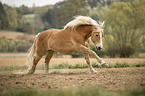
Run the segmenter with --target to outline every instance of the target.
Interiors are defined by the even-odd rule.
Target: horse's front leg
[[[106,64],[106,62],[102,59],[93,51],[85,46],[78,44],[77,47],[79,51],[84,53],[85,54],[89,54],[96,58],[101,65],[104,66],[108,66],[108,64]]]
[[[85,59],[91,72],[93,73],[97,73],[96,69],[95,71],[91,63],[89,58],[89,54],[85,54],[84,52]]]

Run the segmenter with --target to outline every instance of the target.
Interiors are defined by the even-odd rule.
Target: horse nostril
[[[97,50],[101,50],[101,47],[97,47]]]
[[[102,47],[98,47],[99,51],[101,48]]]
[[[100,44],[96,44],[96,48],[97,50],[101,50],[103,47],[104,46]]]

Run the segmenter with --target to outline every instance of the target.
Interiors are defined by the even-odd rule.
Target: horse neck
[[[80,26],[77,28],[77,32],[78,30],[84,38],[84,40],[86,40],[91,36],[91,32],[92,33],[94,28],[92,27],[94,26],[88,25],[82,25],[84,26]]]

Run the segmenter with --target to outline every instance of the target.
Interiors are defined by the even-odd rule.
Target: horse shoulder
[[[85,43],[85,46],[89,48],[90,43],[90,39],[87,39]]]

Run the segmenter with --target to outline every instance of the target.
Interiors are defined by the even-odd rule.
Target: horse
[[[102,43],[102,39],[104,34],[103,30],[104,28],[104,22],[100,24],[96,23],[98,22],[94,20],[90,17],[86,16],[76,16],[73,20],[67,23],[64,27],[64,29],[49,29],[40,33],[38,33],[35,37],[34,43],[33,44],[28,54],[28,62],[29,66],[28,70],[28,74],[32,74],[36,71],[35,70],[37,64],[44,54],[47,54],[45,58],[45,72],[48,73],[49,73],[49,64],[50,60],[55,52],[65,53],[69,53],[77,51],[77,52],[81,52],[84,54],[85,58],[85,59],[90,70],[90,72],[94,73],[98,72],[92,67],[89,57],[89,54],[96,58],[98,61],[100,65],[105,66],[103,65],[108,66],[108,64],[103,60],[93,51],[89,48],[89,44],[90,40],[89,38],[90,36],[92,41],[95,45],[97,50],[101,50],[103,47]]]

